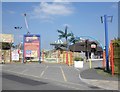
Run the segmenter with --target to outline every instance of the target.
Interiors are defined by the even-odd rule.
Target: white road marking
[[[9,72],[10,72],[15,74],[27,76],[36,78],[41,79],[45,79],[50,80],[56,82],[57,82],[57,85],[66,86],[67,87],[66,85],[69,84],[73,85],[77,85],[82,87],[86,87],[86,86],[78,84],[78,83],[67,82],[55,80],[53,79],[40,77],[38,76],[32,75],[21,73],[16,72],[8,70],[3,70]],[[69,88],[73,88],[78,89],[80,88],[68,86]],[[35,80],[39,81],[40,80],[35,79]],[[59,83],[61,83],[63,84],[58,84]],[[65,85],[65,84],[62,83],[65,83],[67,84]]]
[[[48,67],[47,65],[46,67],[42,72],[40,76],[41,78],[43,76]]]
[[[8,70],[13,71],[17,69],[18,68],[20,67],[17,66],[16,67],[12,67],[14,68]],[[5,70],[5,69],[4,68],[4,70]]]
[[[22,74],[28,71],[28,69],[26,69],[22,71],[21,74]]]
[[[63,70],[61,66],[60,67],[61,71],[65,82],[67,82],[67,80]]]

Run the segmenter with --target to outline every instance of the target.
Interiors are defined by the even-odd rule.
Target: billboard
[[[13,43],[14,42],[14,38],[13,34],[0,34],[0,42],[4,42],[11,43],[12,42]]]
[[[32,58],[30,57],[35,58],[41,59],[40,58],[40,35],[24,35],[24,52],[23,56],[24,54],[24,59],[28,58]]]

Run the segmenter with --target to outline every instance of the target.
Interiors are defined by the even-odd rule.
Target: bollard
[[[89,60],[89,64],[90,70],[92,67],[92,63],[90,58]]]

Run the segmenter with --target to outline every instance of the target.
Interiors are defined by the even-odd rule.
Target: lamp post
[[[27,31],[28,36],[30,34],[28,25],[27,18],[26,19],[27,14],[25,12],[24,16],[26,28],[28,32]]]
[[[109,47],[108,34],[108,23],[106,22],[112,22],[112,20],[113,16],[109,16],[105,15],[103,16],[101,16],[101,23],[104,23],[105,29],[105,46],[106,60],[106,70],[109,71],[109,53],[108,49]]]
[[[20,61],[20,46],[19,45],[22,45],[21,42],[19,42],[19,45],[17,46],[17,49],[18,49],[18,54],[19,54],[19,61]],[[22,27],[14,27],[16,30],[19,30],[22,29]],[[20,39],[20,38],[19,38]],[[19,40],[20,41],[20,40]]]

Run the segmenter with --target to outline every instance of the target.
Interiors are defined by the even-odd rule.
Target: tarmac
[[[115,90],[120,91],[120,87],[119,83],[120,83],[119,77],[115,75],[113,76],[103,71],[101,67],[102,67],[101,64],[102,66],[101,62],[102,63],[101,61],[92,61],[92,68],[87,67],[89,66],[89,62],[84,63],[84,67],[81,69],[79,69],[80,73],[79,78],[84,82],[91,85],[96,86],[103,89],[108,90]]]

